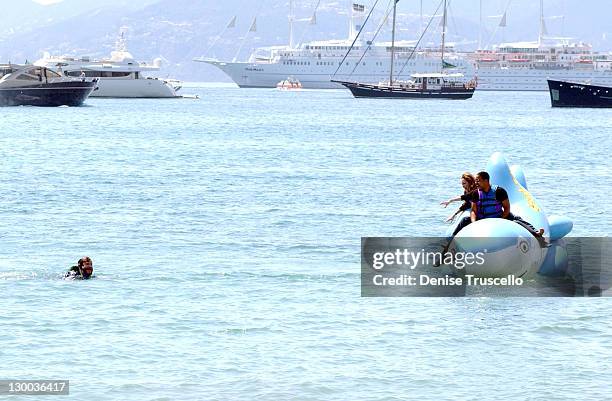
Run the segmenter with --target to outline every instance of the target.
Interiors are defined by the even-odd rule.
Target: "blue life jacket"
[[[479,198],[477,202],[477,220],[488,218],[501,218],[503,214],[502,211],[502,204],[496,198],[496,194],[497,186],[491,186],[490,190],[487,193],[479,189],[478,194]]]

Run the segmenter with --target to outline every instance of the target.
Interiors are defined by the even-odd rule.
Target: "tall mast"
[[[442,32],[442,36],[441,53],[442,68],[444,68],[444,57],[445,41],[447,12],[447,0],[444,0],[443,22]]]
[[[421,0],[420,3],[420,32],[422,35],[423,31],[423,0]]]
[[[389,85],[392,85],[393,79],[394,56],[395,48],[395,39],[396,17],[396,5],[399,0],[394,0],[393,11],[393,19],[392,24],[393,22],[392,31],[391,56],[391,63],[390,72]]]
[[[479,26],[478,45],[478,50],[481,50],[482,48],[482,0],[480,0],[479,5]]]
[[[540,0],[540,25],[538,41],[538,45],[540,46],[544,35],[544,17],[543,4],[543,0]]]
[[[293,24],[294,20],[293,7],[293,1],[289,0],[289,48],[293,49]]]
[[[354,3],[350,0],[348,0],[349,8],[350,6],[349,13],[349,38],[348,36],[349,41],[354,39],[356,37],[357,33],[355,29],[355,24],[354,22],[356,17],[355,16],[355,4],[357,3]]]

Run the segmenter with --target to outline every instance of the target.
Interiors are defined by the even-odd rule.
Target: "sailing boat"
[[[391,55],[391,63],[389,81],[376,84],[331,80],[335,82],[341,84],[350,90],[354,97],[410,98],[468,99],[472,97],[476,87],[476,80],[465,83],[463,74],[457,73],[448,74],[443,72],[437,73],[430,73],[412,74],[409,81],[394,80],[393,73],[395,45],[396,5],[399,0],[395,0],[393,7],[393,21]],[[447,1],[444,0],[444,6],[441,53],[441,69],[453,67],[448,63],[444,61],[444,54]]]

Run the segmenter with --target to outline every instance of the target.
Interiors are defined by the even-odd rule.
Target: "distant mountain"
[[[147,61],[160,57],[166,61],[161,74],[192,81],[228,81],[227,77],[213,67],[192,61],[193,57],[212,56],[222,59],[238,58],[244,61],[256,47],[288,43],[288,0],[271,0],[256,2],[241,0],[152,0],[145,1],[109,0],[97,7],[95,3],[78,0],[65,0],[49,7],[26,1],[19,1],[20,7],[5,9],[0,18],[0,61],[32,61],[41,57],[44,51],[54,54],[87,55],[94,57],[107,56],[113,48],[121,26],[128,27],[128,48],[137,60]],[[569,0],[546,0],[545,7],[546,22],[550,36],[567,36],[593,43],[595,49],[608,50],[612,48],[612,34],[609,19],[612,3],[608,0],[591,0],[584,2]],[[484,2],[482,44],[504,41],[524,41],[537,39],[538,30],[539,2],[527,0],[513,0],[507,14],[507,28],[499,28],[498,24],[507,1]],[[295,14],[300,21],[295,23],[294,35],[295,41],[347,38],[349,23],[349,1],[322,1],[316,16],[317,25],[309,25],[315,0],[296,1]],[[458,48],[476,48],[479,34],[478,0],[456,0],[451,2],[449,21],[449,40],[456,43]],[[398,2],[398,39],[416,39],[421,23],[418,1]],[[439,24],[434,22],[422,43],[437,43],[439,39]],[[439,2],[424,0],[424,23]],[[374,23],[366,26],[365,38],[370,38],[376,27]],[[390,29],[387,25],[377,39],[388,40]],[[385,10],[380,9],[370,20],[379,22]],[[235,28],[224,29],[233,16],[237,16]],[[248,32],[257,14],[257,32]],[[562,13],[566,18],[558,18]]]
[[[160,0],[139,0],[139,4],[134,4],[134,1],[124,0],[104,0],[104,2],[99,2],[76,0],[63,0],[62,2],[46,6],[34,2],[30,0],[8,1],[0,1],[0,41],[8,38],[15,34],[21,34],[36,30],[50,25],[57,24],[95,9],[106,8],[115,8],[127,12],[132,12]]]

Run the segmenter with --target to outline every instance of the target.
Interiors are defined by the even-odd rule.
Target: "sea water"
[[[223,85],[195,85],[181,90],[199,95],[200,99],[89,99],[83,108],[14,107],[0,109],[0,379],[69,379],[71,400],[204,400],[215,399],[302,400],[609,399],[609,373],[612,368],[612,302],[605,298],[360,298],[360,237],[365,236],[441,236],[448,227],[442,222],[453,209],[443,209],[438,202],[461,193],[459,178],[462,172],[483,170],[491,153],[501,151],[511,163],[523,166],[529,189],[547,213],[563,214],[574,220],[574,236],[609,236],[612,223],[610,208],[612,129],[612,110],[552,109],[547,93],[479,92],[467,101],[355,99],[345,90],[283,92],[272,89],[245,90]],[[62,281],[62,274],[84,254],[93,257],[96,278],[88,281]]]

